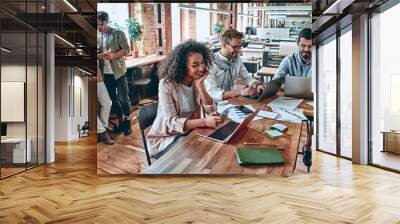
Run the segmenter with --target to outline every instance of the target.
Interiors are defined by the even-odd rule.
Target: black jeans
[[[130,116],[130,104],[129,95],[128,84],[126,74],[116,80],[115,79],[113,74],[104,74],[104,82],[107,88],[110,97],[112,101],[112,108],[111,110],[115,112],[120,120],[124,115],[126,116]]]

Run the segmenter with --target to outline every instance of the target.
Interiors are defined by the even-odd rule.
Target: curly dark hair
[[[187,58],[190,53],[198,53],[202,54],[203,59],[204,63],[207,67],[211,67],[212,63],[212,57],[211,52],[205,45],[198,42],[194,40],[187,40],[177,46],[170,52],[166,58],[162,63],[159,69],[159,75],[160,79],[164,78],[168,81],[172,81],[178,84],[183,81],[187,72]]]

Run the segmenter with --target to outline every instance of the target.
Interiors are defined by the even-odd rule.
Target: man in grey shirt
[[[205,85],[208,93],[213,99],[216,102],[229,99],[233,97],[240,96],[256,95],[261,93],[264,88],[260,83],[249,74],[239,56],[241,49],[243,40],[243,34],[233,29],[229,29],[222,35],[222,46],[221,50],[215,53],[213,59],[213,65],[208,76],[205,80]],[[247,87],[239,89],[234,89],[234,80],[241,79]]]
[[[298,76],[307,77],[311,76],[311,66],[312,44],[312,32],[310,28],[306,28],[301,30],[299,34],[297,42],[299,51],[290,55],[286,56],[282,61],[278,69],[273,78],[276,79],[284,77],[288,75],[291,76]]]

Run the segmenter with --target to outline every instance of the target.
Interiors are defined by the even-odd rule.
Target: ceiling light
[[[78,12],[78,10],[69,2],[67,1],[69,0],[64,0],[64,1],[73,11]]]
[[[75,45],[74,45],[60,36],[56,34],[53,35],[65,43],[73,48],[75,48]]]
[[[2,47],[0,48],[2,52],[3,51],[7,53],[10,53],[12,51],[6,48]]]

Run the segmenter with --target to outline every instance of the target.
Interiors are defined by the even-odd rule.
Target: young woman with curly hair
[[[189,40],[177,46],[177,47],[169,54],[160,67],[159,72],[160,81],[158,94],[159,98],[157,116],[148,135],[148,142],[150,146],[150,153],[154,158],[158,158],[174,145],[179,137],[180,141],[186,132],[199,127],[208,127],[215,128],[218,123],[222,121],[221,117],[215,112],[216,108],[212,98],[207,93],[204,86],[204,79],[208,76],[208,71],[212,63],[212,58],[210,50],[202,44],[193,40]]]

